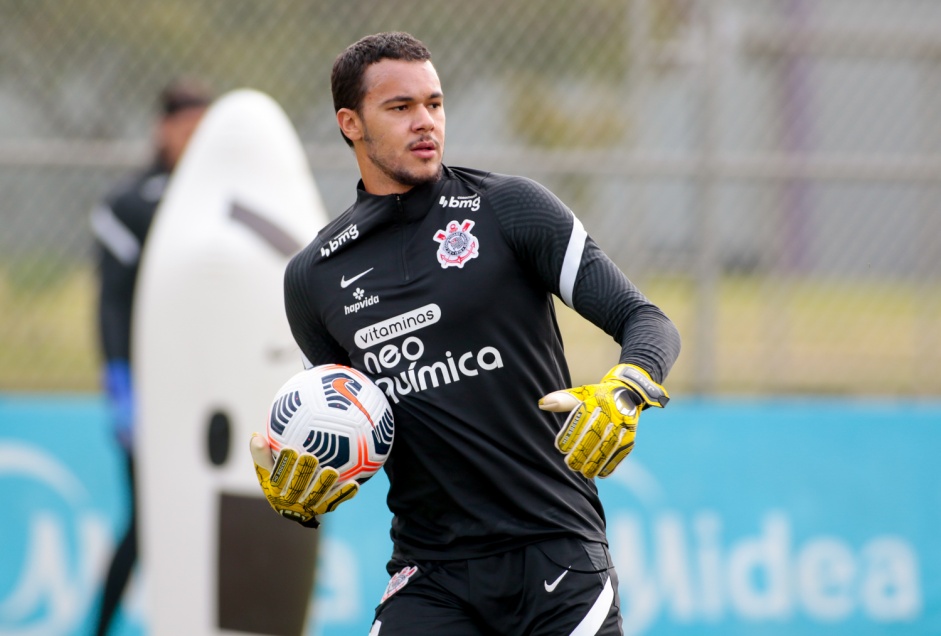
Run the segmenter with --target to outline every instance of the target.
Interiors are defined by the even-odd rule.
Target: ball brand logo
[[[461,224],[454,220],[447,224],[446,230],[438,230],[434,235],[434,240],[440,244],[437,253],[438,261],[442,268],[454,266],[462,269],[465,263],[479,255],[479,246],[477,238],[469,232],[475,225],[474,221],[466,219]]]
[[[325,244],[321,246],[321,253],[324,258],[328,257],[340,247],[347,242],[357,239],[359,235],[358,229],[356,224],[352,224],[332,238],[327,240]]]
[[[285,427],[301,405],[300,395],[299,391],[294,391],[283,395],[274,402],[270,415],[270,426],[272,430],[278,434],[283,434]]]
[[[353,407],[360,411],[371,425],[372,431],[371,435],[377,452],[381,454],[387,454],[390,450],[393,438],[393,419],[391,410],[385,409],[378,423],[374,421],[368,409],[359,401],[358,396],[363,387],[356,379],[344,373],[339,372],[325,376],[321,381],[328,406],[345,411]],[[324,445],[325,450],[331,444],[339,443],[338,454],[336,461],[338,466],[343,465],[349,459],[349,438],[339,438],[338,442],[319,438],[329,435],[325,433],[318,433],[315,440],[313,431],[305,444],[305,448],[312,449],[308,448],[308,443],[317,446]],[[316,453],[319,457],[321,451],[317,449]],[[346,454],[341,460],[339,455]]]
[[[359,401],[357,397],[363,386],[355,379],[344,373],[337,372],[323,377],[322,381],[323,391],[329,407],[345,411],[354,405],[367,419],[371,425],[376,426],[367,410]]]
[[[474,195],[462,196],[453,196],[447,197],[442,195],[439,200],[439,204],[444,208],[468,208],[474,211],[480,210],[480,195],[475,193]]]

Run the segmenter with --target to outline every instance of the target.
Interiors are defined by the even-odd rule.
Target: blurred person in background
[[[148,167],[122,181],[92,212],[91,225],[95,240],[99,282],[98,325],[103,366],[103,382],[108,401],[114,434],[126,462],[130,501],[128,525],[110,563],[100,605],[95,633],[99,636],[107,634],[138,556],[134,455],[135,395],[131,370],[131,343],[132,311],[139,264],[148,233],[172,171],[181,157],[190,138],[212,100],[210,89],[194,79],[186,78],[172,81],[159,95],[158,114],[154,132],[154,158]]]
[[[336,58],[331,76],[339,132],[354,150],[361,176],[354,205],[330,223],[288,264],[283,285],[288,322],[309,366],[338,362],[363,371],[387,391],[395,419],[395,442],[386,464],[394,550],[386,569],[392,578],[376,610],[371,636],[621,634],[616,574],[607,547],[605,516],[593,478],[608,476],[632,449],[641,409],[665,406],[669,397],[661,385],[680,352],[680,337],[670,318],[645,298],[590,237],[574,214],[550,191],[531,179],[442,164],[445,134],[444,95],[427,47],[407,33],[381,33],[358,40]],[[319,466],[316,457],[286,447],[273,459],[266,437],[255,434],[250,443],[259,481],[275,511],[308,527],[358,491],[355,481],[340,482],[334,468]],[[621,343],[619,361],[598,383],[572,388],[553,305],[555,295]],[[353,303],[369,293],[368,306]]]

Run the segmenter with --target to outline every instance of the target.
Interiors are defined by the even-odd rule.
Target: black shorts
[[[562,538],[534,544],[496,555],[466,560],[444,561],[410,561],[395,559],[388,564],[391,579],[376,613],[370,636],[587,636],[592,635],[613,636],[622,634],[616,574],[609,553],[603,544],[572,538]]]

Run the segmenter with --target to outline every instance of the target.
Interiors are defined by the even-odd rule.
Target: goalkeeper
[[[530,179],[444,165],[444,93],[426,46],[406,33],[381,33],[363,38],[346,49],[333,63],[332,86],[338,128],[356,157],[361,176],[354,204],[328,224],[287,266],[284,285],[287,320],[308,364],[340,363],[362,370],[387,392],[395,418],[395,444],[384,467],[391,483],[387,501],[393,514],[389,585],[377,608],[371,636],[621,634],[616,574],[608,552],[604,511],[593,479],[610,475],[631,452],[641,414],[670,400],[661,384],[678,356],[681,340],[671,320],[643,296],[588,235],[575,215],[550,191]],[[356,485],[338,483],[335,472],[317,466],[314,458],[284,452],[272,462],[264,436],[251,441],[259,481],[271,504],[281,515],[310,527],[356,493]],[[554,311],[553,295],[612,336],[622,346],[618,363],[595,384],[572,387]]]

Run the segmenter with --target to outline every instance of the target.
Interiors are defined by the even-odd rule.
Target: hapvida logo
[[[479,193],[474,195],[462,196],[453,196],[447,197],[442,195],[439,200],[439,204],[444,208],[458,208],[469,209],[473,211],[478,211],[480,207],[480,197]]]
[[[357,302],[350,305],[345,305],[344,308],[345,315],[354,314],[364,308],[370,306],[377,304],[380,300],[379,296],[374,294],[367,297],[365,290],[358,288],[354,291],[353,296]]]

